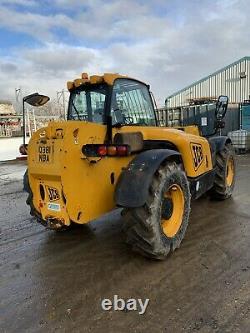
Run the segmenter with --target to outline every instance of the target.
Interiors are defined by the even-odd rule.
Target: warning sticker
[[[48,203],[48,209],[54,211],[60,211],[61,210],[60,205],[61,204],[52,203]]]

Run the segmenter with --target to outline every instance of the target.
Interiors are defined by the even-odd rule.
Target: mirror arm
[[[26,125],[25,120],[25,100],[23,99],[22,103],[23,119],[23,144],[24,146],[26,142],[25,141],[26,134],[25,129]]]

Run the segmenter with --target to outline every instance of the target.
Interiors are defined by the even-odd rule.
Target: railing
[[[12,135],[12,128],[10,126],[4,125],[0,125],[0,137],[11,137]]]

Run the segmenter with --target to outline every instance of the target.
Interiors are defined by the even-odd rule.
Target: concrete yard
[[[206,196],[192,203],[192,212],[189,227],[181,247],[164,262],[151,261],[131,252],[124,243],[121,230],[122,222],[117,211],[86,226],[75,228],[70,231],[58,233],[47,230],[32,219],[25,203],[26,195],[22,190],[22,175],[26,167],[24,162],[0,164],[0,251],[1,255],[0,298],[1,305],[0,316],[0,332],[114,332],[144,332],[149,333],[168,332],[172,333],[185,332],[193,332],[246,333],[250,332],[250,155],[238,156],[238,170],[236,188],[232,199],[222,202],[212,201]],[[125,299],[132,298],[150,299],[146,312],[143,316],[134,311],[103,311],[101,307],[101,299],[106,298],[114,299],[114,294]]]
[[[16,159],[16,157],[21,156],[19,150],[20,145],[23,143],[23,138],[21,137],[11,137],[9,138],[0,138],[0,162],[2,161],[6,161]],[[26,138],[26,143],[28,143],[29,139],[30,138]]]

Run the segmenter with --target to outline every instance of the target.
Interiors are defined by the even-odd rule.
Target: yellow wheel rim
[[[230,187],[231,186],[232,186],[234,179],[235,170],[234,169],[234,162],[233,157],[230,157],[228,160],[227,164],[226,177],[226,185]]]
[[[171,214],[172,215],[167,218],[162,218],[161,221],[162,228],[165,235],[170,238],[175,236],[179,230],[182,223],[183,216],[184,210],[184,202],[185,204],[184,196],[183,192],[180,186],[176,184],[173,184],[164,195],[164,199],[165,199],[171,200],[172,206],[172,210]]]

